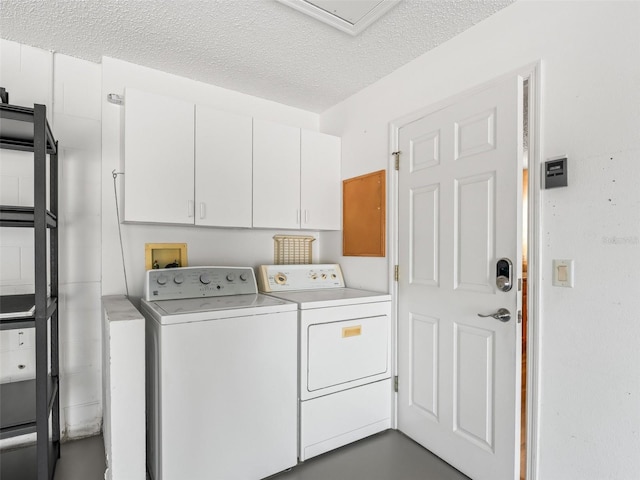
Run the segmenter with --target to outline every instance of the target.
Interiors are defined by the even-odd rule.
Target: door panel
[[[439,189],[437,185],[427,185],[427,186],[410,191],[411,227],[411,249],[410,282],[428,286],[437,286],[439,281],[439,222]]]
[[[400,168],[398,180],[398,229],[400,278],[398,288],[398,424],[400,430],[475,480],[516,479],[519,471],[520,342],[521,328],[517,319],[521,301],[516,287],[506,293],[496,288],[496,261],[504,256],[514,260],[515,275],[520,276],[521,243],[522,105],[522,78],[513,76],[472,94],[462,95],[448,104],[402,127],[399,131]],[[511,311],[511,320],[507,322],[477,316],[496,312],[500,307]]]
[[[494,193],[495,186],[494,175],[490,174],[455,180],[455,214],[454,233],[456,281],[455,288],[488,293],[494,293],[490,280],[492,259],[495,258],[495,249],[494,234],[495,230]]]
[[[412,173],[419,170],[435,166],[440,163],[440,151],[439,147],[440,135],[440,131],[438,130],[433,132],[429,132],[421,136],[411,140],[410,145],[411,150],[410,159],[411,160],[410,167]]]
[[[455,148],[455,159],[457,160],[495,149],[495,108],[484,112],[479,113],[470,117],[454,123],[454,130],[455,138],[454,142]]]
[[[438,373],[439,369],[438,344],[438,319],[418,314],[410,314],[411,322],[411,339],[412,337],[410,360],[411,380],[410,387],[410,403],[420,412],[433,420],[438,422],[438,406],[439,390]]]
[[[463,437],[484,449],[491,451],[493,447],[493,416],[494,408],[492,385],[493,387],[493,331],[455,324],[454,329],[454,372],[455,376],[454,383],[455,387],[454,430]]]

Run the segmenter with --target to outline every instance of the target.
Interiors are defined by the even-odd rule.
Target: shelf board
[[[0,331],[5,330],[10,330],[31,328],[35,328],[35,317],[29,317],[27,318],[20,318],[0,319]]]
[[[5,227],[34,227],[34,207],[12,206],[2,205],[4,206],[0,206],[0,226]],[[47,210],[46,213],[46,223],[48,228],[57,228],[57,216]]]
[[[32,317],[35,312],[35,294],[31,293],[27,294],[9,295],[0,296],[0,318],[21,318]]]
[[[4,438],[36,432],[35,420],[36,398],[36,384],[35,380],[22,381],[0,384],[0,396],[2,407],[0,411],[0,438]]]
[[[34,108],[25,107],[6,104],[0,104],[0,148],[32,152],[34,151]],[[46,125],[46,149],[48,154],[57,154],[56,142],[47,120]]]
[[[21,381],[0,384],[0,405],[2,405],[2,409],[0,409],[0,438],[9,438],[36,432],[36,379]],[[48,375],[48,390],[49,394],[48,403],[48,412],[50,413],[55,399],[59,394],[58,387],[58,383],[56,379]]]
[[[35,294],[22,294],[20,295],[12,295],[0,296],[0,330],[27,328],[35,327]]]
[[[1,452],[0,460],[0,478],[12,478],[29,480],[38,478],[37,477],[36,444]]]
[[[0,296],[0,330],[7,330],[25,328],[32,328],[36,326],[36,317],[39,316],[35,310],[31,311],[35,304],[35,298],[34,294],[24,294],[22,295],[14,295]],[[44,316],[47,319],[51,317],[57,308],[57,297],[49,297],[47,300],[47,310]]]
[[[37,448],[35,444],[31,444],[25,446],[0,452],[0,478],[5,479],[37,480]],[[60,450],[60,446],[59,442],[49,442],[49,471],[51,476],[55,469],[54,465],[59,457]]]

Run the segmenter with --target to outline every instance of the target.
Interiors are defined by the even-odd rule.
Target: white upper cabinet
[[[232,227],[251,227],[252,223],[252,118],[220,111],[198,105],[196,107],[195,164],[195,225]]]
[[[168,97],[128,88],[125,94],[124,154],[124,221],[176,224],[225,227],[321,230],[340,230],[341,169],[341,141],[338,137],[221,111]]]
[[[341,138],[316,132],[301,130],[301,228],[315,230],[340,230],[341,226],[340,216],[341,182]]]
[[[253,153],[253,206],[253,227],[320,230],[340,230],[340,213],[341,183],[340,177],[341,142],[340,138],[315,132],[308,131],[260,120],[254,120]]]
[[[124,217],[126,221],[233,227],[252,227],[252,117],[236,115],[172,98],[127,88],[125,112],[125,162]]]
[[[266,121],[254,119],[253,145],[253,227],[300,229],[300,129]]]
[[[127,88],[125,95],[125,121],[124,156],[125,160],[124,193],[124,221],[169,223],[180,224],[194,224],[194,104],[167,97]]]

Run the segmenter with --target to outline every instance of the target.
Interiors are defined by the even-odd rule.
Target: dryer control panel
[[[258,280],[260,292],[268,293],[300,290],[334,288],[344,288],[345,284],[341,269],[338,264],[304,264],[302,265],[263,265],[259,267],[259,275]]]
[[[198,267],[184,267],[167,269],[151,270],[146,271],[144,299],[149,301],[181,299],[224,296],[229,295],[257,294],[257,285],[253,269],[249,267],[202,266]]]

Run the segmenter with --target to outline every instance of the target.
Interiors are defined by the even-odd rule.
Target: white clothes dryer
[[[151,270],[146,273],[145,296],[141,303],[146,322],[147,370],[147,462],[152,480],[191,480],[220,479],[257,480],[294,466],[297,462],[297,319],[295,304],[258,293],[253,268],[219,267],[215,266]]]
[[[299,457],[302,461],[389,428],[391,424],[391,306],[389,294],[350,288],[346,288],[339,264],[307,265],[264,265],[259,268],[259,291],[298,304],[299,339],[299,424],[300,434]]]

